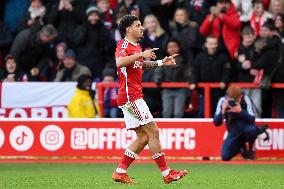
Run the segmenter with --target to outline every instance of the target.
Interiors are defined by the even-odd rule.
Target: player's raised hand
[[[156,55],[154,51],[158,50],[160,48],[151,48],[153,49],[149,49],[142,52],[143,59],[144,58],[156,59]]]
[[[179,54],[174,54],[170,56],[167,56],[162,60],[164,65],[175,65],[176,64],[175,59]]]

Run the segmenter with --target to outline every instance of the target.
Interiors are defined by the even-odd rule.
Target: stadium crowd
[[[284,39],[284,0],[2,0],[0,6],[0,78],[3,82],[26,81],[77,81],[80,75],[89,75],[94,82],[111,81],[116,81],[116,68],[114,54],[117,42],[123,38],[117,24],[125,14],[133,14],[139,17],[145,29],[141,45],[144,50],[158,47],[156,54],[158,59],[176,53],[180,54],[176,61],[176,67],[161,67],[155,70],[144,71],[143,82],[156,82],[158,89],[144,89],[145,100],[154,116],[171,117],[179,118],[184,117],[203,117],[204,113],[203,105],[204,101],[203,91],[196,87],[198,82],[219,82],[221,87],[212,90],[212,113],[214,113],[218,99],[224,94],[229,82],[242,82],[255,83],[261,86],[262,81],[269,79],[273,82],[284,83],[284,66],[281,59]],[[284,89],[264,89],[260,87],[255,89],[244,89],[245,93],[251,98],[257,117],[275,117],[284,118]],[[107,107],[109,108],[109,116],[114,117],[118,116],[115,106],[116,89],[106,89],[105,94]],[[161,82],[190,82],[190,89],[160,89]]]

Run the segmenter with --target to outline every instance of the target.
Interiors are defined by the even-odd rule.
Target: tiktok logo
[[[10,143],[13,148],[18,151],[26,151],[32,147],[34,140],[34,136],[32,131],[29,127],[21,125],[22,126],[18,126],[13,129],[10,134]]]

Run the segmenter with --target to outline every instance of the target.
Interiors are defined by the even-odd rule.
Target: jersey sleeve
[[[118,44],[117,49],[116,47],[115,58],[123,57],[126,57],[127,55],[127,53],[126,48],[123,48],[123,43],[119,43],[121,44]]]

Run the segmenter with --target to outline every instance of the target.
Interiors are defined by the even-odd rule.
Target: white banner
[[[2,108],[14,108],[39,107],[67,105],[74,94],[76,83],[72,82],[24,82],[20,83],[16,82],[12,83],[8,82],[4,82],[2,85]]]
[[[67,113],[66,106],[70,101],[75,91],[76,86],[76,82],[23,82],[19,83],[17,82],[13,83],[7,82],[2,83],[1,94],[0,117],[8,117],[12,118],[16,117],[27,118],[48,118],[48,117],[52,118],[67,117]]]

